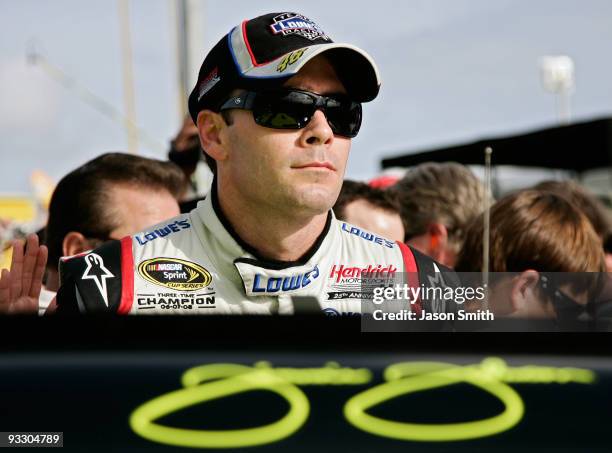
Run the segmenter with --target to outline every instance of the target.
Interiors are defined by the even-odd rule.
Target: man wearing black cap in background
[[[133,236],[106,245],[86,256],[66,261],[63,267],[64,283],[57,300],[61,310],[110,311],[121,313],[167,313],[204,314],[243,313],[262,314],[295,312],[295,297],[316,300],[315,309],[332,315],[361,312],[362,277],[374,278],[381,284],[388,284],[399,272],[431,273],[439,269],[433,261],[404,246],[334,219],[331,209],[340,191],[352,138],[358,134],[362,116],[361,103],[375,99],[380,87],[378,71],[370,55],[351,45],[334,43],[316,23],[296,13],[272,13],[241,23],[217,43],[203,62],[196,85],[189,98],[189,111],[197,127],[205,155],[215,174],[210,195],[189,214],[182,215]]]

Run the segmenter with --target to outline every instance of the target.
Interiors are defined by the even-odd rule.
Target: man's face
[[[117,185],[110,188],[110,206],[109,213],[112,217],[117,227],[110,232],[109,237],[116,239],[139,232],[147,227],[161,222],[179,214],[180,212],[177,200],[166,190],[156,190],[130,185]]]
[[[404,227],[400,215],[396,212],[386,210],[380,208],[364,199],[358,199],[346,205],[344,209],[344,220],[349,223],[358,226],[392,240],[404,242]]]
[[[281,130],[268,128],[255,124],[251,111],[241,110],[232,110],[233,124],[225,129],[224,136],[228,158],[219,164],[219,176],[222,187],[230,185],[235,195],[251,205],[274,210],[270,212],[300,213],[310,216],[325,212],[332,207],[340,191],[350,147],[350,139],[334,135],[323,112],[318,110],[305,128],[296,130]],[[300,72],[286,82],[285,86],[325,95],[347,93],[327,58],[319,56],[308,62]]]
[[[518,275],[506,274],[498,274],[496,281],[490,285],[489,294],[489,308],[499,317],[512,317],[529,319],[553,318],[557,317],[551,298],[537,284],[539,277],[537,272],[533,270],[527,270]],[[577,292],[568,284],[561,284],[556,289],[579,306],[586,306],[588,299],[587,291]]]

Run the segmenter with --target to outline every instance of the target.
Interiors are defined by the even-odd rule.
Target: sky
[[[197,17],[201,25],[201,58],[220,38],[242,20],[273,11],[297,11],[316,21],[337,42],[350,42],[366,50],[378,64],[382,79],[381,93],[375,101],[364,105],[364,121],[360,134],[353,142],[347,177],[363,180],[379,173],[381,158],[481,139],[519,133],[556,124],[555,97],[542,88],[538,61],[544,55],[568,55],[575,61],[577,85],[570,102],[574,122],[612,115],[612,2],[608,0],[464,0],[348,1],[202,0]],[[27,62],[27,49],[35,48],[48,62],[104,101],[124,113],[118,1],[128,1],[133,61],[137,125],[155,141],[154,147],[141,142],[140,154],[164,159],[168,145],[181,123],[173,7],[173,0],[0,0],[0,193],[30,193],[30,172],[40,168],[56,181],[71,170],[104,151],[127,151],[127,133],[121,124],[98,111],[50,76],[41,66]]]

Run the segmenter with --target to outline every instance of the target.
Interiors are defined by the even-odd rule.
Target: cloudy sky
[[[538,64],[540,56],[563,54],[571,56],[576,64],[576,89],[571,101],[574,121],[612,115],[612,2],[608,0],[469,0],[345,1],[205,0],[201,6],[202,56],[225,33],[241,20],[272,11],[296,10],[314,19],[336,41],[352,42],[368,51],[380,65],[383,83],[379,98],[366,106],[363,130],[354,141],[348,177],[365,178],[375,175],[382,157],[493,136],[522,132],[556,123],[554,96],[542,90]],[[34,46],[50,63],[120,111],[124,111],[117,0],[0,0],[0,177],[0,193],[29,193],[29,174],[39,168],[57,180],[68,171],[100,153],[111,150],[127,150],[127,135],[122,126],[79,98],[74,91],[61,86],[40,67],[26,62],[27,49]],[[166,146],[180,125],[172,0],[129,0],[135,87],[137,124],[158,144],[154,147],[141,144],[142,154],[163,158]]]

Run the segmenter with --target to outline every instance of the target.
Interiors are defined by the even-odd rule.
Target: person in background
[[[457,163],[424,163],[409,170],[404,177],[387,190],[397,195],[400,205],[400,210],[405,230],[405,243],[449,267],[454,267],[457,255],[463,243],[466,228],[472,219],[483,211],[486,194],[484,186],[468,168]]]
[[[551,192],[534,190],[525,190],[504,197],[490,208],[490,243],[489,264],[490,288],[489,307],[499,316],[509,316],[527,318],[556,318],[563,315],[576,319],[582,314],[596,311],[588,302],[593,301],[601,282],[598,273],[605,272],[604,255],[600,239],[589,221],[579,208],[562,196]],[[479,272],[483,270],[483,232],[484,224],[482,216],[477,216],[467,230],[464,242],[455,267],[456,272]]]
[[[553,192],[565,197],[575,204],[584,213],[591,223],[595,231],[600,238],[605,251],[606,261],[606,268],[608,272],[612,272],[612,232],[610,214],[602,202],[598,199],[584,187],[574,181],[545,181],[536,185],[534,189]]]
[[[353,225],[358,226],[392,240],[403,242],[404,236],[404,229],[399,212],[399,203],[389,192],[371,187],[365,183],[348,180],[344,180],[338,199],[333,208],[337,218]]]
[[[185,190],[180,200],[180,204],[181,212],[188,212],[195,208],[198,202],[203,199],[209,191],[213,176],[210,164],[207,159],[203,159],[204,152],[201,147],[197,128],[191,118],[188,115],[184,120],[180,130],[177,135],[171,142],[171,146],[167,156],[169,160],[179,166],[185,176]]]
[[[49,215],[45,233],[46,246],[40,246],[35,234],[28,237],[24,253],[23,241],[16,243],[11,271],[3,275],[4,284],[12,288],[11,294],[0,295],[0,310],[26,312],[44,311],[52,300],[59,286],[58,264],[61,257],[75,255],[94,248],[111,239],[118,239],[178,214],[179,210],[177,200],[184,186],[184,178],[179,168],[174,164],[123,153],[106,153],[84,164],[62,178],[54,190],[49,207]],[[45,287],[40,291],[38,280],[42,278],[41,263],[46,260],[47,246],[48,252]],[[16,277],[23,273],[22,281]]]

